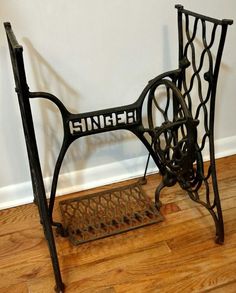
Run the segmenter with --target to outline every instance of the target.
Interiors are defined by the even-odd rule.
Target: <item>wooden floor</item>
[[[56,240],[63,279],[66,286],[66,292],[99,293],[115,293],[186,292],[198,292],[231,293],[236,292],[236,156],[217,160],[218,177],[224,215],[226,236],[225,243],[222,247],[214,243],[214,228],[213,221],[206,210],[191,201],[177,186],[163,191],[162,195],[164,222],[115,236],[72,247],[67,240],[57,236]],[[16,208],[0,211],[0,293],[11,293],[49,293],[53,292],[54,282],[51,264],[47,247],[38,218],[36,206],[31,204]],[[160,179],[160,175],[153,175],[148,177],[148,184],[143,187],[148,194],[152,195]],[[94,191],[109,189],[111,185],[93,190]],[[60,219],[58,208],[55,212],[55,218]],[[86,193],[81,191],[81,195]]]

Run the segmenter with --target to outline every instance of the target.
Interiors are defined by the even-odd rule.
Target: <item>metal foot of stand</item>
[[[55,286],[54,288],[54,291],[57,293],[64,293],[65,291],[65,286],[62,282],[62,285],[58,287],[59,286]]]

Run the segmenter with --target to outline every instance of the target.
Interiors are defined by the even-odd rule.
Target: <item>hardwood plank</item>
[[[119,284],[114,287],[117,293],[135,292],[140,293],[144,292],[147,293],[166,293],[173,292],[177,293],[188,292],[205,292],[229,293],[235,293],[236,284],[235,282],[236,278],[235,274],[236,264],[232,263],[233,264],[229,264],[229,270],[225,270],[223,266],[215,270],[211,271],[210,270],[199,275],[193,274],[193,277],[189,276],[190,277],[177,281],[179,282],[167,283],[164,287],[159,285],[159,281],[147,281],[131,282]],[[221,285],[227,282],[231,282],[232,279],[234,281],[228,285]],[[218,286],[218,289],[214,288]]]
[[[38,211],[37,207],[33,204],[26,204],[28,205],[24,205],[10,209],[0,210],[0,217],[1,221],[0,230],[0,236],[31,228],[35,227],[39,227],[39,220]]]
[[[228,268],[226,271],[224,266],[222,266],[213,270],[210,270],[210,269],[206,272],[192,276],[190,276],[183,282],[182,282],[178,284],[173,284],[170,286],[167,285],[164,289],[163,292],[174,292],[178,293],[185,292],[205,292],[209,290],[209,289],[213,290],[214,293],[215,287],[220,286],[226,282],[236,281],[235,271],[236,269],[236,263],[234,262],[235,263],[227,264]],[[223,291],[227,293],[229,292],[227,291]]]
[[[234,281],[225,285],[221,285],[213,288],[208,291],[205,292],[224,293],[235,293],[236,291],[236,281]]]
[[[168,240],[175,241],[175,245],[178,245],[178,241],[182,241],[185,237],[191,241],[187,244],[197,243],[201,243],[201,238],[198,237],[201,236],[210,240],[210,244],[215,245],[214,240],[214,235],[215,231],[214,224],[210,215],[204,217],[192,219],[186,222],[184,221],[185,217],[185,212],[181,217],[182,221],[180,224],[180,218],[178,224],[172,223],[168,226],[160,226],[159,224],[150,226],[123,234],[103,239],[85,244],[77,247],[73,246],[64,238],[58,238],[57,242],[63,255],[77,254],[81,264],[83,264],[91,261],[91,259],[97,261],[104,258],[104,254],[108,257],[115,257],[120,254],[120,246],[124,254],[142,249],[147,249],[148,247],[152,247],[156,245],[161,241],[165,241],[169,244]],[[231,230],[236,217],[236,209],[230,209],[225,214],[225,218],[226,242],[227,240],[227,236]],[[231,221],[229,225],[227,222]]]
[[[50,260],[48,248],[42,231],[40,227],[40,230],[30,229],[6,235],[0,237],[0,279],[4,280],[4,284],[0,283],[0,287],[3,285],[7,285],[16,284],[20,282],[27,282],[30,278],[34,278],[37,276],[41,276],[52,272],[51,260]]]
[[[214,225],[207,230],[206,229],[207,233],[204,233],[202,229],[191,231],[182,235],[176,236],[166,241],[168,245],[172,251],[180,248],[183,247],[186,249],[193,249],[190,247],[197,244],[195,243],[199,243],[199,245],[205,241],[209,240],[213,240],[212,239],[212,233],[214,233]],[[235,220],[227,222],[225,224],[225,243],[229,243],[228,242],[232,233],[236,233],[236,229]],[[212,241],[208,243],[210,248],[215,246],[214,242]],[[236,212],[236,208],[235,211],[233,212]]]
[[[29,293],[28,288],[26,283],[21,283],[7,287],[4,287],[0,288],[0,292],[3,293]]]
[[[177,213],[179,215],[172,214],[166,215],[165,222],[160,223],[152,225],[139,229],[122,234],[107,238],[81,245],[76,247],[71,245],[65,238],[58,238],[58,244],[63,255],[65,256],[70,254],[79,253],[80,257],[80,261],[83,263],[88,257],[92,258],[97,259],[103,258],[104,253],[108,256],[114,255],[113,257],[120,254],[120,246],[125,254],[133,251],[138,250],[157,245],[164,240],[166,240],[167,236],[172,237],[177,234],[179,235],[180,231],[184,231],[194,229],[199,229],[199,223],[201,227],[205,226],[204,222],[199,221],[193,222],[186,224],[184,223],[185,219],[191,219],[191,220],[200,218],[200,214],[197,209],[186,211],[181,211]],[[180,229],[178,229],[178,224],[180,224]]]
[[[85,287],[81,288],[82,287],[80,282],[72,282],[66,286],[66,293],[78,293],[76,292],[83,293],[117,293],[117,292],[114,287],[111,287],[103,286],[91,288],[92,287],[84,288]],[[54,281],[52,277],[48,276],[49,277],[37,279],[29,282],[29,292],[36,293],[53,293],[52,289],[54,285]]]
[[[56,237],[63,280],[66,285],[66,292],[101,293],[110,293],[135,292],[139,293],[174,292],[235,292],[236,278],[235,272],[236,266],[236,156],[217,160],[219,184],[225,224],[225,244],[221,246],[214,243],[214,236],[215,230],[213,221],[208,211],[191,201],[185,193],[177,185],[171,188],[165,188],[161,195],[163,204],[162,211],[166,220],[162,223],[81,245],[77,247],[72,247],[67,240],[60,237]],[[38,221],[37,207],[33,205],[28,205],[0,212],[1,223],[0,228],[0,292],[23,292],[42,293],[53,292],[54,280],[51,264],[46,242],[40,225]],[[157,174],[148,176],[148,184],[142,187],[153,199],[155,190],[162,178]],[[127,184],[136,180],[128,181],[78,193],[57,199],[57,201],[66,198],[79,196]],[[61,219],[58,205],[56,205],[55,218]]]
[[[236,257],[236,235],[234,235],[232,241],[224,247],[217,245],[209,250],[204,250],[205,242],[200,247],[198,243],[199,252],[196,259],[196,253],[193,254],[191,250],[187,250],[184,248],[169,255],[158,256],[158,248],[149,249],[142,252],[134,253],[116,258],[85,265],[81,265],[75,255],[68,256],[62,260],[63,268],[72,268],[64,270],[63,276],[65,281],[69,284],[76,283],[82,293],[85,288],[91,288],[92,293],[94,289],[106,286],[109,287],[115,287],[116,292],[119,292],[119,286],[131,282],[135,284],[141,281],[152,282],[156,284],[155,286],[163,290],[167,287],[181,281],[184,285],[184,280],[195,277],[196,281],[198,275],[216,271],[223,265],[226,267],[235,266],[234,258]],[[38,286],[38,282],[42,284],[48,284],[49,276],[39,280],[32,279],[28,285],[31,290],[34,286]],[[227,271],[230,275],[231,270]]]
[[[0,279],[4,281],[0,284],[0,293],[1,291],[1,287],[3,287],[17,284],[21,282],[26,282],[30,280],[31,279],[36,279],[37,277],[41,277],[49,274],[53,277],[53,272],[51,262],[48,256],[44,256],[45,259],[42,259],[43,255],[42,257],[36,257],[28,259],[24,258],[21,262],[17,261],[17,263],[11,262],[13,263],[5,264],[0,270]]]
[[[45,241],[44,236],[42,231],[38,229],[27,229],[29,230],[25,230],[18,232],[9,234],[9,235],[0,236],[0,264],[4,259],[15,258],[16,254],[17,256],[23,255],[29,257],[32,253],[35,254],[39,251],[43,253],[47,251],[47,246]]]

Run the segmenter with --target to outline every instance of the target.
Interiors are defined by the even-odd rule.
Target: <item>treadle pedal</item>
[[[76,198],[60,201],[59,204],[63,220],[64,227],[68,232],[69,238],[72,244],[76,245],[90,241],[121,233],[141,227],[163,221],[163,217],[160,213],[155,204],[145,193],[138,182],[133,184],[117,188]]]

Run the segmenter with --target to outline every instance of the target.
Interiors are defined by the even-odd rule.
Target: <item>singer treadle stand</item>
[[[41,222],[48,244],[54,271],[57,292],[64,292],[64,285],[62,281],[52,227],[56,227],[58,232],[63,236],[69,236],[73,244],[77,244],[122,232],[162,220],[159,210],[160,206],[160,193],[163,188],[172,186],[178,183],[193,201],[205,207],[209,212],[214,220],[216,231],[216,243],[224,243],[224,229],[221,206],[217,183],[214,146],[214,135],[215,101],[218,75],[228,26],[232,24],[232,20],[218,20],[186,10],[180,5],[176,5],[177,10],[178,28],[179,65],[177,69],[162,74],[149,81],[137,100],[132,104],[90,112],[78,114],[71,114],[61,101],[51,93],[43,92],[31,92],[27,84],[23,58],[23,48],[18,44],[9,22],[5,24],[16,88],[21,114],[30,168],[35,203],[37,204]],[[139,184],[134,185],[74,200],[60,202],[64,223],[54,222],[53,217],[53,211],[59,173],[65,155],[70,145],[79,138],[86,136],[121,129],[131,131],[145,146],[149,153],[147,166],[151,155],[163,178],[161,184],[156,188],[155,203],[145,197]],[[36,140],[30,102],[38,98],[48,99],[57,106],[62,118],[64,131],[64,137],[54,170],[50,199],[48,204],[46,197]],[[210,155],[210,163],[208,168],[204,167],[202,151],[207,147]],[[144,125],[143,112],[144,101],[147,101],[147,126]],[[106,214],[107,206],[114,207]],[[145,180],[147,165],[143,180]]]

